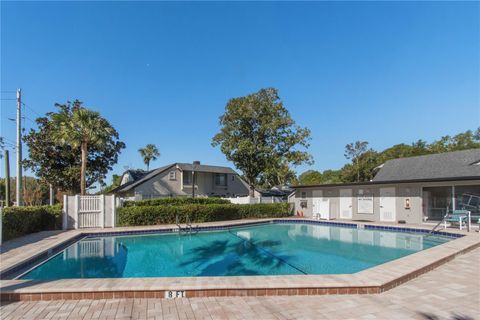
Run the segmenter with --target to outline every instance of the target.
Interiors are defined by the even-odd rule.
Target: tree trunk
[[[80,183],[81,195],[85,195],[86,193],[86,176],[87,158],[87,154],[88,150],[87,147],[87,143],[82,143],[81,146],[81,175],[80,179],[81,179]]]
[[[360,182],[360,171],[358,158],[356,159],[357,175],[357,181],[355,182]]]
[[[249,195],[250,197],[254,197],[255,195],[255,190],[254,185],[250,184],[249,187],[250,185]]]

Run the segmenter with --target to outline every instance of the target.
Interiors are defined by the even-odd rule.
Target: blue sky
[[[341,167],[346,161],[343,155],[344,146],[351,141],[366,140],[377,151],[398,143],[410,143],[420,138],[430,141],[444,135],[477,128],[480,124],[479,18],[480,6],[478,2],[461,3],[439,2],[304,2],[300,3],[280,2],[175,2],[1,2],[1,91],[10,91],[21,86],[25,104],[40,114],[53,110],[54,103],[79,98],[87,107],[100,111],[116,128],[127,145],[114,171],[120,174],[124,166],[144,167],[137,149],[148,143],[158,144],[162,155],[152,166],[196,160],[212,164],[229,165],[219,148],[211,148],[211,138],[219,129],[218,120],[229,98],[249,94],[263,87],[276,87],[296,122],[312,130],[311,152],[316,162],[311,168],[321,170]],[[11,141],[15,139],[15,124],[7,119],[15,116],[15,101],[1,100],[1,134]],[[31,127],[37,114],[26,108],[26,126]],[[2,93],[2,99],[15,97],[13,93]],[[311,167],[303,166],[297,169],[300,173]]]

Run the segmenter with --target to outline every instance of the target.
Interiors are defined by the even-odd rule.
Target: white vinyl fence
[[[226,198],[222,198],[228,200],[232,203],[235,204],[249,204],[268,203],[279,203],[286,202],[286,200],[284,200],[280,197],[252,197],[249,196],[245,197]]]
[[[64,204],[63,221],[62,225],[64,230],[68,229],[91,228],[97,228],[114,227],[116,220],[116,203],[115,196],[112,195],[108,196],[103,195],[93,196],[82,196],[78,195],[74,196],[68,196],[64,195]]]

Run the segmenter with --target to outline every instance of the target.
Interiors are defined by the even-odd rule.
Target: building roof
[[[133,179],[133,180],[120,186],[116,188],[111,191],[113,193],[123,192],[128,191],[145,182],[156,176],[161,173],[171,168],[176,167],[182,170],[188,171],[192,171],[193,167],[193,164],[183,163],[174,163],[147,172],[142,170],[129,170],[124,173],[130,173]],[[237,174],[234,170],[228,167],[206,165],[196,164],[194,171],[199,172],[222,173]],[[131,173],[135,171],[135,175]]]
[[[129,174],[134,179],[132,180],[137,180],[141,178],[150,172],[151,171],[148,171],[140,169],[129,169],[122,175]]]
[[[375,176],[372,182],[393,181],[415,180],[442,179],[447,178],[449,179],[456,178],[460,179],[470,177],[480,177],[480,149],[466,150],[412,157],[395,159],[386,161]]]
[[[480,180],[480,149],[471,149],[467,150],[421,156],[389,160],[379,167],[380,170],[372,181],[358,182],[351,183],[319,184],[293,186],[294,189],[319,187],[364,186],[401,183],[436,182],[458,181],[469,180]]]
[[[284,197],[289,195],[293,192],[295,191],[295,190],[287,186],[283,186],[281,187],[273,187],[269,189],[265,189],[257,190],[262,196],[267,197]]]

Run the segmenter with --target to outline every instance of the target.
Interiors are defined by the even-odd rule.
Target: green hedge
[[[46,230],[50,230],[61,229],[62,225],[62,205],[56,205],[54,206],[42,206],[20,207],[12,207],[4,208],[3,213],[3,226],[2,235],[4,241],[28,234]]]
[[[175,205],[198,204],[204,205],[209,204],[230,204],[229,200],[218,198],[203,198],[181,197],[173,197],[171,198],[163,198],[146,200],[138,201],[126,201],[123,206],[125,207],[140,206],[148,206],[169,205]]]
[[[284,217],[291,216],[293,213],[288,203],[277,203],[275,204],[247,204],[243,205],[233,204],[215,204],[201,205],[197,204],[175,205],[137,206],[125,207],[118,209],[118,225],[123,226],[155,225],[160,224],[171,224],[175,223],[176,215],[178,215],[181,223],[185,223],[186,215],[188,215],[192,223],[232,220],[251,218]]]

